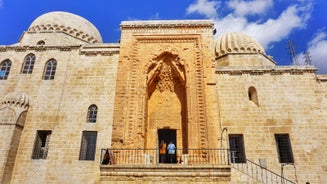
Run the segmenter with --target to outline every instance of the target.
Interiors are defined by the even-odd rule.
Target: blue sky
[[[120,38],[120,33],[119,26],[121,21],[130,20],[151,20],[155,19],[160,20],[185,19],[212,19],[215,23],[218,33],[214,36],[216,37],[224,33],[233,31],[242,32],[251,36],[258,40],[264,47],[267,54],[272,56],[278,65],[290,65],[292,62],[287,47],[288,40],[292,40],[295,45],[295,49],[298,56],[297,58],[299,63],[304,63],[303,54],[304,51],[309,51],[313,65],[318,68],[318,73],[327,73],[327,0],[145,0],[141,1],[127,0],[112,1],[106,0],[0,0],[0,45],[8,45],[16,43],[21,35],[38,16],[51,11],[65,11],[79,15],[87,19],[97,27],[102,36],[104,42],[108,43],[117,42]]]

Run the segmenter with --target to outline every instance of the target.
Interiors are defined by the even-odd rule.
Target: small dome
[[[261,53],[265,54],[265,50],[264,49],[258,41],[251,37],[247,35],[240,33],[235,32],[231,32],[220,36],[216,41],[215,46],[215,52],[218,57],[224,55],[228,53]]]
[[[28,32],[63,32],[67,34],[77,38],[85,41],[88,43],[102,43],[102,38],[99,32],[95,26],[87,20],[80,16],[71,13],[65,12],[55,11],[57,12],[50,12],[42,15],[35,19],[29,27]]]

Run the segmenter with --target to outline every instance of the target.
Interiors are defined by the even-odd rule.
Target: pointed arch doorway
[[[188,145],[188,132],[187,107],[184,66],[179,63],[179,59],[177,55],[174,55],[168,52],[165,52],[155,58],[153,63],[148,67],[147,86],[147,110],[146,135],[145,148],[156,148],[161,140],[164,139],[167,144],[172,140],[179,149],[187,149]]]

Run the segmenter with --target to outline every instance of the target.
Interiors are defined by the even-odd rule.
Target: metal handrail
[[[229,154],[228,149],[176,149],[176,154],[172,155],[172,159],[168,159],[170,158],[168,154],[164,155],[159,155],[159,149],[118,149],[106,148],[101,150],[101,164],[118,165],[145,165],[156,164],[173,163],[187,165],[229,165]]]
[[[244,163],[235,163],[232,158],[231,163],[232,168],[236,169],[245,174],[256,180],[265,184],[294,184],[296,183],[292,181],[270,170],[266,168],[247,159],[244,159],[247,161]]]
[[[165,155],[164,160],[159,154],[159,150],[155,148],[153,149],[127,149],[105,148],[101,149],[100,160],[102,165],[156,165],[161,164],[172,163],[184,165],[231,165],[231,167],[239,171],[260,182],[267,184],[294,184],[296,183],[266,168],[247,159],[246,158],[244,163],[237,163],[234,157],[231,153],[229,149],[176,149],[176,153],[173,157],[173,161],[171,163],[168,159],[168,155]]]

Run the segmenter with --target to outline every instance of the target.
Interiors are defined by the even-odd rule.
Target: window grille
[[[231,162],[234,163],[245,163],[246,161],[245,152],[244,148],[243,135],[241,134],[231,134],[229,135],[229,139]]]
[[[11,61],[7,59],[8,60],[3,61],[0,66],[0,80],[6,80],[8,77],[11,67]]]
[[[97,106],[93,104],[94,105],[91,105],[88,109],[87,122],[92,123],[96,123],[97,116],[97,112],[98,110]]]
[[[26,74],[31,74],[33,70],[35,62],[35,56],[34,54],[30,54],[26,56],[24,61],[21,73]]]
[[[80,151],[79,160],[94,160],[95,156],[96,146],[97,136],[97,132],[95,131],[83,131],[81,145]]]
[[[46,159],[47,157],[49,147],[49,143],[50,139],[51,131],[48,130],[44,131],[42,130],[38,130],[36,136],[35,140],[33,153],[32,155],[32,159]]]
[[[289,134],[275,134],[275,137],[278,154],[279,158],[279,162],[282,163],[294,163],[293,155],[290,141]]]
[[[57,63],[56,60],[52,59],[50,60],[46,63],[46,64],[43,76],[44,81],[45,80],[53,80],[55,75]]]

